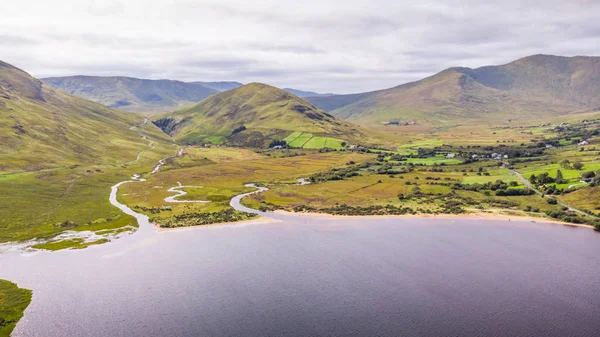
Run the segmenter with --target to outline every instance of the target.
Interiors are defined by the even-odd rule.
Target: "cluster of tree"
[[[257,215],[252,213],[237,211],[232,208],[228,208],[223,210],[215,212],[208,212],[186,213],[163,219],[150,219],[150,221],[160,223],[160,227],[171,228],[193,226],[205,225],[217,223],[233,222],[245,220],[257,217]]]
[[[557,188],[556,185],[552,185],[545,187],[543,190],[544,193],[550,195],[559,195],[561,194],[570,192],[572,190],[566,190],[563,188]]]
[[[269,144],[269,148],[272,148],[276,146],[280,146],[285,147],[287,146],[287,142],[284,140],[272,140]]]
[[[600,186],[600,170],[594,173],[593,171],[584,172],[582,175],[582,178],[587,179],[591,179],[590,186]]]
[[[465,209],[463,207],[463,202],[462,202],[458,200],[447,200],[443,205],[442,209],[442,213],[449,214],[459,214],[466,213]]]
[[[327,208],[321,208],[317,210],[318,212],[336,215],[349,215],[353,216],[376,215],[395,215],[416,214],[415,210],[409,207],[400,207],[392,205],[375,205],[363,207],[357,206],[351,206],[345,204]],[[298,210],[299,209],[311,211],[315,211],[315,208],[308,208],[299,206]],[[296,207],[294,210],[296,211]]]
[[[522,188],[524,189],[500,189],[496,191],[495,195],[498,196],[520,196],[533,195],[535,192],[533,190],[526,188]]]
[[[489,190],[494,191],[498,191],[500,190],[505,191],[509,189],[509,186],[516,186],[516,183],[514,182],[507,183],[500,179],[493,182],[487,182],[482,184],[478,183],[471,184],[455,183],[451,185],[451,188],[455,190],[481,191]],[[524,195],[522,194],[513,194],[516,195]],[[511,191],[506,193],[512,193]]]
[[[541,210],[537,207],[528,205],[526,206],[525,206],[523,210],[527,212],[536,212],[536,213],[540,211]]]
[[[567,159],[561,161],[560,164],[562,168],[567,169],[581,170],[584,166],[580,161],[576,161],[571,164],[571,162]]]
[[[157,214],[163,211],[172,211],[172,208],[169,206],[153,207],[149,207],[141,206],[135,205],[137,206],[133,206],[134,209],[139,210],[153,214]]]
[[[593,226],[597,231],[600,231],[600,221],[596,219],[593,219],[589,217],[585,217],[573,212],[567,210],[562,208],[556,209],[546,211],[545,214],[550,217],[556,219],[566,222],[570,223],[581,224],[585,224]]]
[[[535,174],[531,174],[528,180],[532,183],[530,184],[539,185],[544,184],[555,183],[556,179],[549,176],[548,172],[543,172],[545,173],[539,174],[537,177]],[[557,172],[557,178],[559,173],[562,178],[562,174],[559,169]]]
[[[362,165],[353,166],[344,168],[334,168],[328,171],[311,175],[309,179],[311,183],[315,183],[329,181],[343,180],[351,177],[358,176]]]
[[[385,164],[373,171],[377,174],[385,174],[389,175],[402,174],[408,173],[414,171],[414,168],[410,166],[396,167],[390,164]]]

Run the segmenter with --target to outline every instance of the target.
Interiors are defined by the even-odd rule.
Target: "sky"
[[[0,17],[0,59],[23,69],[37,78],[68,75],[129,76],[142,78],[193,81],[232,80],[244,83],[261,82],[273,85],[320,92],[349,93],[387,88],[426,77],[449,67],[458,66],[474,67],[506,63],[532,54],[577,55],[600,56],[600,0],[537,1],[533,0],[476,1],[332,0],[243,0],[196,1],[170,0],[19,0],[13,1],[3,0]]]

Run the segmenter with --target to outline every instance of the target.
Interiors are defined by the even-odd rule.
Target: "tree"
[[[561,171],[559,170],[557,170],[557,172],[555,180],[557,184],[561,184],[565,183],[565,179],[564,179]]]
[[[563,169],[570,169],[570,161],[566,159],[562,161],[561,160],[560,164]]]
[[[586,171],[588,172],[583,172],[581,175],[582,178],[587,179],[594,178],[596,176],[595,172],[591,171]]]
[[[555,205],[559,202],[554,198],[547,198],[546,200],[548,204]]]
[[[529,180],[532,184],[536,184],[537,182],[537,177],[533,174],[532,173],[529,179]]]
[[[576,160],[573,164],[573,169],[577,170],[581,170],[584,166],[581,162],[577,161]]]

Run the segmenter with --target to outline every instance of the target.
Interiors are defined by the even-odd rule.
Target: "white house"
[[[584,140],[579,143],[577,144],[580,146],[589,145],[589,142],[585,140]]]
[[[456,155],[453,153],[448,153],[446,156],[446,158],[455,158]]]

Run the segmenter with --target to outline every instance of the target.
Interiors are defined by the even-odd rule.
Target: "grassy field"
[[[255,190],[243,186],[247,183],[280,184],[296,184],[296,179],[344,165],[349,161],[360,162],[374,159],[373,155],[344,152],[321,153],[305,151],[304,156],[280,157],[259,156],[255,153],[249,159],[243,160],[215,162],[211,164],[172,170],[166,169],[151,177],[145,182],[124,185],[120,190],[119,200],[155,218],[159,222],[163,219],[167,219],[180,214],[193,213],[217,212],[231,208],[228,203],[232,197],[238,194]],[[210,203],[168,203],[164,199],[174,194],[167,190],[179,184],[186,186],[202,186],[200,187],[183,189],[190,194],[184,196],[180,200],[210,200]],[[207,158],[216,156],[224,151],[237,153],[237,157],[245,157],[249,150],[229,148],[210,148],[202,151]],[[152,212],[143,210],[156,210],[169,207],[169,211]]]
[[[555,185],[560,189],[555,197],[568,204],[586,211],[600,213],[600,200],[597,195],[600,188],[579,182],[582,173],[600,171],[600,154],[593,145],[600,141],[600,137],[589,135],[583,136],[593,144],[584,148],[574,145],[583,137],[574,137],[577,133],[590,134],[594,127],[576,121],[571,125],[560,130],[551,125],[532,129],[534,133],[523,127],[489,129],[486,137],[477,146],[477,139],[469,139],[469,144],[463,141],[468,135],[457,136],[458,142],[441,138],[422,139],[423,135],[419,135],[392,150],[376,149],[378,160],[365,167],[348,163],[345,167],[325,173],[317,177],[314,184],[305,186],[271,185],[269,191],[246,198],[242,201],[249,206],[266,210],[283,209],[292,211],[305,210],[339,214],[391,214],[410,212],[423,213],[484,212],[541,217],[559,217],[565,221],[587,221],[591,219],[567,212],[528,190],[520,180],[503,166],[501,161],[489,159],[492,153],[507,154],[512,167],[526,176],[548,173],[550,177],[556,177],[556,169],[561,169],[565,182]],[[572,164],[577,160],[583,164],[582,169],[564,168],[558,163],[566,159]],[[455,153],[457,158],[446,158],[445,153]],[[518,141],[511,138],[516,135],[524,135]],[[545,147],[550,142],[557,145],[553,147]],[[488,141],[497,136],[497,141]]]
[[[30,303],[32,294],[30,290],[20,288],[14,283],[4,280],[0,280],[0,337],[8,337],[11,333],[16,325],[23,315],[24,311]]]
[[[120,181],[127,180],[135,173],[149,172],[159,159],[175,154],[178,148],[154,137],[154,147],[142,153],[137,161],[135,153],[121,159],[121,163],[117,165],[75,166],[30,172],[7,174],[0,175],[0,212],[0,242],[21,241],[36,238],[50,238],[65,230],[92,230],[115,229],[130,225],[136,226],[134,219],[122,213],[108,202],[108,197],[111,186]]]
[[[462,162],[462,160],[454,158],[447,158],[443,156],[435,156],[437,157],[421,158],[411,158],[407,159],[407,163],[409,163],[421,165],[442,165],[440,164],[454,165],[458,164]]]
[[[293,148],[316,149],[321,149],[325,148],[334,149],[342,149],[344,141],[340,139],[329,137],[315,136],[311,133],[301,132],[294,132],[284,139],[289,146]]]

